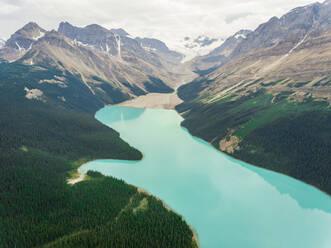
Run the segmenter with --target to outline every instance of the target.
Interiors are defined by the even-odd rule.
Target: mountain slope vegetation
[[[330,194],[331,190],[330,172],[331,168],[331,146],[330,142],[331,134],[331,83],[331,53],[331,33],[330,4],[324,2],[296,8],[280,18],[274,17],[259,27],[233,46],[231,52],[221,64],[204,73],[192,82],[179,88],[178,94],[185,102],[176,108],[185,118],[182,124],[194,135],[201,137],[222,151],[252,164],[286,174],[313,185]]]
[[[192,231],[182,218],[169,210],[158,200],[115,178],[105,177],[98,173],[89,172],[85,181],[72,185],[67,184],[66,180],[76,173],[77,168],[83,163],[98,158],[109,158],[133,160],[142,159],[142,154],[121,140],[118,133],[95,120],[93,115],[96,110],[103,106],[105,102],[115,99],[124,100],[126,95],[116,92],[107,94],[107,99],[94,95],[84,83],[79,75],[49,67],[33,66],[16,63],[0,63],[0,174],[0,247],[102,247],[106,246],[113,247],[196,247]],[[133,211],[141,201],[148,202],[145,210]]]

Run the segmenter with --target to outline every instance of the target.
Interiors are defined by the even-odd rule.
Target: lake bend
[[[175,110],[151,109],[143,109],[115,106],[107,106],[96,113],[96,119],[119,132],[122,139],[142,152],[144,156],[142,161],[98,160],[85,164],[78,170],[82,173],[89,170],[98,171],[105,175],[109,175],[146,190],[163,201],[186,220],[189,225],[194,228],[198,236],[200,246],[204,248],[222,247],[227,248],[331,248],[331,197],[315,188],[287,176],[253,166],[230,157],[218,151],[208,143],[189,134],[180,124],[183,119]]]

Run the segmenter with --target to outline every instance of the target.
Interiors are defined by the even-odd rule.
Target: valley
[[[91,160],[106,158],[138,160],[142,159],[142,153],[123,141],[117,132],[107,127],[94,119],[94,113],[106,104],[117,102],[132,98],[132,93],[127,93],[117,85],[92,75],[98,86],[87,81],[88,76],[69,67],[54,65],[49,58],[44,58],[48,63],[42,62],[37,64],[25,63],[21,60],[16,62],[1,61],[0,66],[0,171],[2,176],[0,182],[0,247],[80,247],[109,245],[113,247],[121,247],[125,246],[144,247],[156,244],[165,247],[198,247],[192,231],[180,216],[166,208],[160,200],[139,190],[135,187],[112,177],[107,177],[95,172],[87,172],[84,180],[70,185],[66,181],[74,176],[79,166]],[[151,77],[154,81],[146,82],[147,88],[152,92],[173,91],[169,86],[165,86],[161,81]],[[138,211],[141,202],[148,202],[148,210]],[[68,44],[64,37],[58,44]],[[21,55],[28,51],[23,50],[21,45]],[[175,233],[169,238],[168,233]],[[5,46],[4,51],[10,49]],[[46,33],[45,38],[50,39]]]
[[[331,202],[330,197],[319,190],[294,179],[274,172],[264,170],[231,158],[213,148],[210,144],[192,136],[185,129],[181,128],[180,123],[183,119],[173,110],[136,108],[117,106],[107,106],[96,113],[96,119],[119,132],[124,140],[141,151],[145,155],[141,161],[110,160],[106,159],[93,161],[82,166],[78,169],[82,174],[90,170],[99,172],[105,175],[112,176],[137,186],[161,198],[170,208],[179,213],[196,231],[200,246],[213,248],[230,246],[232,247],[263,248],[271,244],[276,247],[281,247],[285,241],[286,246],[312,247],[317,246],[326,247],[330,241],[328,235],[330,230],[331,212]],[[311,228],[319,231],[304,235]]]
[[[178,96],[185,101],[175,108],[185,117],[182,125],[187,128],[191,134],[202,138],[218,149],[234,157],[258,166],[286,174],[315,186],[327,193],[331,193],[330,154],[330,130],[331,104],[330,37],[331,23],[330,14],[330,5],[328,1],[297,8],[279,18],[273,17],[267,22],[260,25],[256,30],[245,33],[246,37],[241,42],[231,37],[218,49],[208,55],[195,59],[192,64],[193,68],[200,72],[200,77],[178,89]],[[212,58],[217,55],[221,56],[215,63]]]
[[[106,28],[97,24],[78,26],[62,21],[56,30],[48,30],[31,21],[16,31],[5,41],[0,40],[0,204],[0,247],[251,247],[304,247],[308,248],[329,247],[331,206],[331,7],[330,0],[292,9],[281,17],[273,17],[253,30],[243,29],[224,39],[209,39],[206,35],[193,39],[187,37],[184,41],[198,44],[200,50],[206,45],[219,46],[207,54],[189,60],[183,54],[171,49],[162,40],[146,37],[135,37],[122,28]]]
[[[175,92],[169,93],[150,93],[146,95],[139,96],[133,99],[129,100],[116,104],[118,106],[122,106],[140,108],[147,108],[170,109],[175,109],[175,105],[176,106],[183,102],[178,95],[178,88],[183,85],[187,84],[197,77],[197,74],[191,71],[185,64],[178,65],[178,78],[171,84]]]

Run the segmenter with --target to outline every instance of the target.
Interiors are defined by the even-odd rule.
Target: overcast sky
[[[42,27],[49,30],[57,28],[59,22],[66,21],[78,26],[84,26],[95,22],[107,28],[117,28],[121,27],[134,36],[151,37],[158,38],[166,42],[170,47],[185,36],[195,37],[201,34],[213,37],[220,37],[225,38],[241,29],[253,29],[273,16],[281,16],[293,8],[315,2],[318,0],[0,0],[0,36],[6,39],[14,32],[29,21],[35,21]]]

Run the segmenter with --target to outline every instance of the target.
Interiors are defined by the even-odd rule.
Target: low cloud
[[[171,46],[175,46],[176,42],[187,36],[195,38],[200,35],[225,38],[241,29],[254,29],[261,23],[266,21],[273,16],[281,16],[294,7],[305,5],[314,2],[314,0],[281,0],[277,1],[271,0],[256,0],[252,1],[240,0],[142,0],[138,1],[124,0],[42,0],[0,0],[0,37],[6,38],[29,21],[35,21],[41,26],[49,30],[57,28],[58,23],[65,20],[75,25],[84,26],[93,23],[97,23],[108,28],[123,28],[132,35],[136,36],[153,37],[161,39]]]
[[[245,13],[239,13],[231,14],[225,17],[225,20],[226,24],[230,24],[237,20],[245,18],[251,15],[255,15],[253,13],[245,12],[247,13],[243,12]]]

